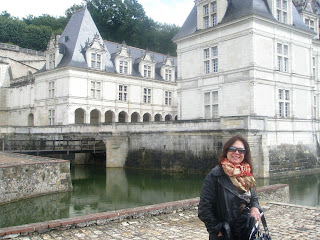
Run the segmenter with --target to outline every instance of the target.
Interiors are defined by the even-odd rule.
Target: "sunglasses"
[[[243,148],[237,148],[233,146],[229,147],[228,151],[230,152],[234,152],[238,151],[239,154],[245,154],[246,150]]]

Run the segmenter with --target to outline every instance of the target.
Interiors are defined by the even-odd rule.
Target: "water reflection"
[[[94,213],[159,203],[197,197],[198,198],[205,175],[179,174],[168,174],[159,172],[122,169],[107,169],[99,167],[77,166],[71,169],[71,173],[73,185],[73,192],[54,194],[29,199],[0,206],[0,227],[4,227],[56,219],[72,217]],[[280,183],[288,183],[290,186],[290,197],[292,203],[312,206],[319,205],[319,198],[320,178],[317,174],[295,178],[269,179],[257,182],[259,186]]]

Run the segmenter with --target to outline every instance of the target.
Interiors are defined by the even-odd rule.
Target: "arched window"
[[[123,123],[127,122],[127,120],[128,116],[126,112],[123,111],[119,113],[118,118],[118,122]]]
[[[150,122],[151,118],[150,114],[149,113],[145,113],[143,116],[143,122]]]
[[[83,109],[79,108],[75,110],[75,124],[84,124],[85,122],[85,111]]]
[[[162,121],[162,117],[161,114],[156,114],[155,116],[155,120],[156,122],[161,121]]]
[[[113,111],[110,110],[106,112],[105,115],[105,123],[110,123],[115,122],[115,115]]]
[[[168,113],[165,117],[165,121],[172,121],[172,116],[169,114]]]
[[[28,126],[34,126],[34,116],[31,112],[28,116]]]
[[[135,112],[133,114],[132,112],[131,118],[131,122],[136,122],[134,123],[139,122],[140,122],[140,117],[139,113]]]
[[[90,116],[90,124],[93,125],[97,125],[99,124],[100,112],[96,109],[95,109],[91,111]]]

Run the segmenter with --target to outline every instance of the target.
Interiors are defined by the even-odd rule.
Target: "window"
[[[55,124],[55,110],[53,109],[49,109],[49,125],[52,126]]]
[[[55,67],[55,53],[51,54],[49,54],[49,69],[54,69]]]
[[[99,99],[101,96],[101,82],[97,81],[91,81],[91,98],[94,98]]]
[[[149,103],[150,105],[151,101],[151,89],[149,88],[144,88],[143,101],[145,103]]]
[[[170,81],[172,80],[172,70],[168,69],[165,69],[165,80]]]
[[[315,30],[315,26],[314,22],[315,24],[314,20],[308,19],[306,17],[305,22],[305,24],[312,30],[314,31]]]
[[[279,117],[282,118],[288,118],[290,115],[290,94],[289,90],[280,89],[278,90],[279,106]]]
[[[204,49],[204,73],[207,74],[214,73],[218,72],[218,48],[219,47],[215,46],[211,48],[208,48]]]
[[[277,43],[277,70],[287,72],[289,71],[289,67],[288,52],[288,45],[283,44],[279,43]]]
[[[55,94],[55,82],[54,81],[50,81],[49,84],[49,98],[54,98]]]
[[[165,105],[171,105],[172,103],[172,92],[170,91],[165,91]]]
[[[288,12],[287,14],[288,8],[288,1],[286,0],[277,0],[276,3],[276,9],[277,7],[276,13],[276,17],[277,21],[284,23],[287,23],[288,21]]]
[[[315,57],[312,57],[312,75],[314,78],[315,80],[316,78],[316,61]]]
[[[128,74],[128,62],[126,61],[120,60],[119,63],[119,73],[122,74]]]
[[[151,66],[149,65],[144,65],[144,77],[151,78]]]
[[[203,8],[203,25],[204,29],[206,29],[212,26],[212,27],[217,25],[217,3],[218,2],[214,1],[210,3],[210,13],[209,10],[209,4],[204,5]]]
[[[118,100],[123,101],[127,101],[127,86],[125,85],[119,85],[118,92]]]
[[[91,53],[91,68],[94,69],[101,70],[101,54],[93,53]]]
[[[317,98],[318,97],[314,96],[313,103],[313,117],[316,118],[317,116]]]
[[[204,95],[204,111],[205,119],[219,118],[218,98],[218,91],[214,91],[212,92],[205,92]]]

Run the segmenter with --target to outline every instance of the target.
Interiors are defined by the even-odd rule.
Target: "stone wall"
[[[45,194],[58,192],[69,191],[72,189],[72,185],[70,173],[70,165],[69,161],[53,159],[45,159],[36,163],[26,163],[22,162],[18,164],[0,164],[0,204],[8,203],[9,202]]]
[[[319,171],[320,167],[320,162],[318,157],[317,159],[317,152],[315,148],[311,146],[298,144],[299,145],[281,144],[283,145],[274,146],[269,148],[270,176],[293,175],[299,173],[310,173],[315,171]]]

